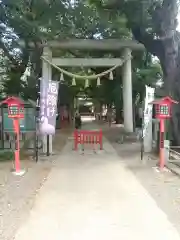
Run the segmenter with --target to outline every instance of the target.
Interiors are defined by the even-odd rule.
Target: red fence
[[[103,148],[102,137],[103,139],[102,130],[96,131],[79,130],[75,130],[74,133],[74,149],[77,150],[78,148],[78,144],[84,145],[83,146],[83,148],[85,144],[92,144],[90,145],[94,146],[94,144],[99,144],[100,146],[100,150],[104,149]]]

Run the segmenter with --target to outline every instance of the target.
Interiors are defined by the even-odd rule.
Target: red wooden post
[[[78,131],[76,129],[74,132],[74,150],[77,150],[78,148]]]
[[[20,149],[19,136],[20,132],[19,125],[19,119],[24,118],[24,107],[23,103],[19,98],[15,97],[9,97],[0,104],[7,104],[8,106],[8,117],[12,119],[13,121],[14,131],[16,136],[15,149],[14,156],[15,154],[15,170],[13,173],[20,176],[24,174],[25,172],[25,171],[20,169]]]
[[[99,142],[99,131],[98,134],[96,132],[95,137],[95,143],[98,144]]]
[[[81,131],[81,136],[82,142],[81,140],[81,145],[83,145],[82,148],[83,152],[85,148],[84,146],[86,142],[86,136],[84,131]]]
[[[100,150],[104,149],[103,148],[103,139],[102,128],[99,133],[99,138]]]
[[[161,99],[155,100],[151,103],[157,105],[155,106],[156,114],[156,118],[160,120],[160,146],[159,153],[160,151],[159,158],[159,166],[162,171],[165,165],[165,157],[164,140],[164,133],[165,131],[164,120],[167,119],[171,118],[172,114],[171,112],[171,108],[172,104],[176,104],[179,103],[175,101],[171,98],[167,96]]]
[[[164,157],[165,159],[164,152],[164,131],[165,133],[164,119],[160,119],[160,151],[159,155],[160,153],[159,158],[159,166],[161,170],[163,169],[165,164],[165,160]]]
[[[16,119],[13,119],[13,123],[14,129],[16,135],[15,150],[15,154],[14,152],[15,156],[15,170],[18,174],[20,171],[20,151],[19,136],[19,121],[16,117]]]
[[[94,135],[92,133],[90,137],[91,139],[91,146],[94,151]]]
[[[83,145],[83,149],[84,151],[84,146],[85,144],[92,145],[92,146],[94,150],[94,144],[99,144],[100,146],[100,150],[104,149],[103,148],[102,140],[103,136],[102,134],[102,130],[98,131],[94,131],[80,130],[81,131],[75,130],[74,133],[74,150],[77,150],[78,148],[78,144],[79,144]]]

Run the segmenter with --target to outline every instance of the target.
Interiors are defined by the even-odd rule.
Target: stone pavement
[[[64,149],[63,153],[58,157],[46,182],[37,197],[36,201],[28,219],[19,230],[16,235],[15,240],[61,240],[110,240],[108,239],[117,240],[157,240],[161,239],[166,240],[180,240],[180,237],[173,226],[168,220],[166,215],[159,209],[155,202],[138,181],[131,171],[121,162],[112,146],[105,140],[103,152],[93,153],[89,150],[83,155],[78,152],[72,152],[72,143],[69,141]]]

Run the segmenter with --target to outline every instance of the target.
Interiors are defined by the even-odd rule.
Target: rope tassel
[[[60,78],[60,82],[63,82],[64,80],[64,76],[62,72],[61,73]]]
[[[113,72],[111,71],[109,75],[109,79],[112,80],[113,80]]]
[[[74,77],[72,80],[72,86],[76,86],[76,79]]]
[[[99,87],[101,85],[101,81],[99,77],[97,79],[97,87]]]
[[[89,80],[87,78],[85,81],[85,88],[88,88],[89,86]]]

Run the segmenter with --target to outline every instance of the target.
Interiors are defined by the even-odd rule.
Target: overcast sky
[[[178,23],[178,28],[177,28],[180,32],[180,12],[179,14],[178,19],[179,25]]]

